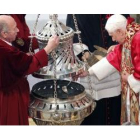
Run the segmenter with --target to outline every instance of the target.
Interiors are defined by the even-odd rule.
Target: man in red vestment
[[[109,34],[112,38],[113,41],[117,41],[119,44],[115,47],[114,51],[111,52],[104,58],[99,62],[94,65],[88,69],[88,73],[87,71],[79,71],[79,75],[81,76],[85,76],[89,73],[90,74],[95,74],[98,78],[100,80],[106,77],[111,74],[117,70],[120,72],[121,78],[121,85],[122,90],[121,97],[121,124],[123,124],[127,122],[134,124],[139,124],[139,103],[140,83],[140,24],[133,22],[135,20],[131,18],[126,19],[124,16],[120,15],[112,15],[108,20],[105,27]],[[128,108],[127,100],[128,102],[129,100],[130,108]]]
[[[21,51],[26,53],[30,55],[29,50],[31,38],[28,36],[31,36],[29,28],[26,22],[26,18],[25,20],[26,14],[10,14],[11,17],[13,17],[17,25],[18,30],[19,28],[19,33],[18,31],[16,38],[12,43],[13,46],[17,48]],[[31,48],[32,50],[30,51],[34,52],[34,50],[38,48],[38,43],[36,38],[33,38],[31,46],[33,48]],[[25,80],[24,81],[24,85],[27,87],[25,87],[27,95],[30,94],[30,90],[29,83],[27,79],[27,76]],[[26,100],[28,101],[28,96],[26,96],[27,98]]]
[[[16,36],[19,30],[18,31],[17,25],[15,21],[12,17],[4,15],[1,15],[0,18],[0,125],[28,125],[28,109],[29,97],[29,93],[26,92],[26,84],[25,80],[26,80],[25,76],[32,73],[36,71],[42,67],[47,65],[48,59],[47,55],[54,49],[58,46],[59,42],[59,38],[57,36],[53,36],[49,41],[46,47],[34,55],[30,56],[23,52],[12,46],[12,42],[16,39]]]

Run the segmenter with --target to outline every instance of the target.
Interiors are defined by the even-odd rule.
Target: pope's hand
[[[88,71],[83,70],[85,69],[80,69],[77,73],[76,71],[76,75],[72,77],[73,79],[73,81],[78,81],[76,80],[80,77],[85,77],[89,74]]]
[[[89,73],[90,72],[83,70],[85,69],[82,69],[78,71],[77,75],[80,77],[86,77]]]
[[[114,51],[116,45],[111,45],[113,46],[110,46],[107,52],[107,53],[111,53],[109,52]]]

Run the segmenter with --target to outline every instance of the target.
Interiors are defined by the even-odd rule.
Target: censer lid
[[[36,37],[38,40],[47,41],[48,41],[51,36],[56,34],[56,35],[60,37],[60,42],[63,42],[69,40],[71,38],[73,38],[74,32],[72,28],[66,26],[56,18],[59,16],[57,14],[54,14],[49,16],[50,18],[50,19],[46,24],[40,31],[36,33]]]
[[[54,69],[56,69],[56,76],[57,79],[62,79],[72,77],[76,75],[76,72],[83,68],[84,66],[83,62],[82,62],[74,55],[73,48],[73,38],[74,32],[72,28],[66,26],[61,22],[57,19],[58,17],[55,13],[54,15],[50,15],[50,19],[47,23],[43,28],[43,29],[38,32],[36,37],[38,41],[39,47],[40,50],[44,48],[47,44],[49,39],[52,35],[56,34],[59,36],[60,40],[60,42],[58,46],[55,50],[56,55],[55,56],[50,54],[48,58],[48,65],[44,67],[39,69],[38,71],[34,72],[33,76],[38,78],[49,79],[53,79],[54,77]],[[55,62],[56,64],[56,68],[55,67]]]

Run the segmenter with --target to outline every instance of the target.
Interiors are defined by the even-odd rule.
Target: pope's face
[[[119,44],[123,44],[125,39],[125,31],[119,30],[117,30],[114,32],[108,34],[112,37],[112,40],[118,42]]]

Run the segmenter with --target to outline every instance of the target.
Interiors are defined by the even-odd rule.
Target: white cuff
[[[89,70],[88,70],[91,75],[94,74],[96,75],[99,80],[102,80],[104,78],[117,71],[108,61],[106,58],[106,57],[102,59],[98,62],[89,68]]]
[[[116,80],[120,79],[120,76],[118,72],[116,72],[112,74],[101,80],[100,80],[94,75],[90,75],[91,81],[92,83],[97,84],[104,83]],[[88,77],[81,77],[80,80],[81,83],[88,83],[89,79],[88,81]]]
[[[134,76],[133,75],[132,73],[129,77],[128,75],[128,82],[131,88],[135,93],[139,93],[140,91],[140,80],[136,80]]]

